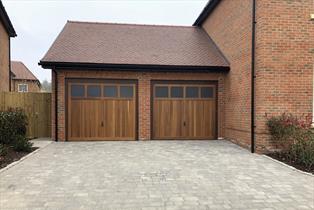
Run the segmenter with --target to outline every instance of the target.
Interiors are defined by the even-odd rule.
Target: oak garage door
[[[207,83],[181,84],[171,84],[163,82],[158,83],[153,83],[153,123],[152,127],[153,131],[153,139],[216,139],[216,85],[212,85]]]
[[[135,82],[127,81],[102,81],[82,82],[70,81],[68,83],[68,109],[67,130],[68,140],[136,140],[136,86]]]

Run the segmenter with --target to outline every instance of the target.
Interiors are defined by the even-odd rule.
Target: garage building
[[[224,104],[223,100],[225,75],[229,70],[229,63],[215,44],[202,28],[191,26],[170,26],[119,24],[68,21],[64,28],[39,64],[44,68],[52,69],[53,97],[52,137],[57,141],[120,140],[179,140],[188,139],[207,140],[216,139],[222,135],[223,115]]]

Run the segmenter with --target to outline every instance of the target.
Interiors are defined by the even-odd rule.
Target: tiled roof
[[[100,23],[90,22],[78,22],[68,21],[64,28],[41,61],[41,64],[45,63],[80,63],[103,64],[131,64],[140,65],[195,66],[228,67],[229,63],[224,57],[215,44],[202,28],[190,26],[169,26],[147,25],[125,24]]]
[[[38,80],[34,75],[22,62],[18,61],[11,61],[11,70],[14,75],[13,79],[31,80]]]

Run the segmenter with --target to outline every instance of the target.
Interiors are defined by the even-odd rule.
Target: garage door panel
[[[183,119],[182,115],[183,107],[182,108],[183,101],[181,100],[176,100],[170,101],[164,100],[160,100],[155,102],[155,106],[157,111],[154,116],[154,136],[158,138],[159,137],[168,138],[170,139],[176,137],[180,137],[184,136],[184,130],[181,125],[182,124],[184,119]],[[163,126],[157,126],[159,125],[165,125]]]
[[[70,95],[68,103],[68,140],[135,140],[136,136],[135,126],[136,116],[135,84],[108,84],[104,82],[91,85],[88,83],[73,84],[78,87],[83,85],[85,89],[91,91],[85,91],[85,96],[80,89],[74,93],[76,94],[74,98]],[[120,86],[124,88],[124,92],[119,93]],[[71,82],[69,85],[69,94],[71,94]],[[88,94],[93,97],[89,99]]]
[[[168,131],[170,131],[170,134],[167,135],[167,132],[166,135],[167,137],[172,138],[177,136],[179,137],[183,136],[183,132],[181,124],[183,123],[182,114],[181,114],[183,110],[182,109],[182,101],[178,100],[174,100],[169,102],[170,110],[170,114],[169,112],[170,117],[170,121],[166,121],[168,125],[166,126]]]
[[[111,119],[109,119],[112,123],[114,125],[115,129],[113,129],[114,136],[121,138],[132,138],[135,134],[135,122],[134,124],[135,118],[134,112],[135,108],[135,101],[131,100],[117,100],[119,101],[114,101],[114,102],[110,108],[111,109],[106,111],[111,112],[113,113],[109,115]]]
[[[82,121],[84,123],[83,126],[86,129],[83,129],[84,132],[86,132],[82,135],[90,138],[98,138],[99,136],[98,131],[100,127],[101,120],[99,119],[100,113],[100,107],[98,101],[93,101],[87,100],[82,102],[82,110],[84,118]]]
[[[101,123],[99,111],[101,107],[97,101],[81,100],[74,100],[71,104],[72,108],[71,109],[71,117],[70,121],[71,121],[70,127],[71,136],[74,137],[79,138],[83,137],[94,138],[98,138],[100,135],[100,123]]]
[[[181,84],[167,84],[163,83],[153,85],[153,139],[214,139],[216,131],[215,121],[216,111],[215,85]],[[174,90],[178,90],[181,89],[180,94],[175,94]],[[160,93],[156,93],[157,89],[159,89]],[[184,94],[181,93],[183,89]]]
[[[82,120],[81,119],[81,115],[75,113],[80,113],[81,111],[81,101],[72,101],[71,106],[71,108],[69,118],[70,118],[69,120],[71,123],[69,127],[69,131],[71,136],[74,137],[79,137],[81,136],[80,132],[81,130],[81,124]],[[75,128],[80,128],[80,129],[73,129]]]

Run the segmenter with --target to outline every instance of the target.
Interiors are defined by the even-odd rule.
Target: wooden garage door
[[[153,139],[216,139],[216,92],[215,85],[199,84],[153,84]]]
[[[136,87],[135,83],[125,82],[118,82],[108,81],[106,82],[68,82],[68,140],[136,140]]]

